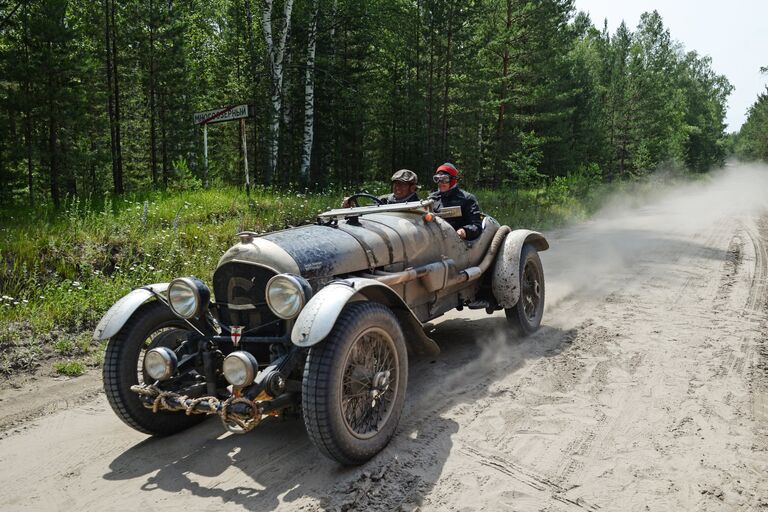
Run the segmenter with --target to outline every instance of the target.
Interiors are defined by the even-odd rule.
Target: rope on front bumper
[[[229,432],[243,434],[255,428],[261,422],[263,415],[258,403],[242,397],[233,396],[222,402],[217,397],[207,396],[191,399],[187,396],[170,391],[164,391],[152,385],[135,385],[130,388],[135,393],[153,399],[151,404],[144,402],[145,407],[151,408],[154,413],[161,411],[179,412],[184,411],[186,415],[196,414],[219,415],[225,427]],[[234,405],[239,403],[249,406],[250,413],[246,415],[229,409]],[[203,402],[208,404],[204,407],[199,406]]]

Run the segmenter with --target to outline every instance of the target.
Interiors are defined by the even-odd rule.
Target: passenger
[[[444,218],[456,231],[459,237],[464,240],[470,241],[479,237],[482,229],[482,222],[480,209],[476,197],[472,194],[464,191],[457,186],[459,171],[452,163],[444,163],[436,169],[433,179],[439,190],[430,194],[429,199],[435,200],[433,208],[437,213],[441,208],[461,206],[461,215],[451,218]]]
[[[416,191],[419,189],[417,176],[414,172],[407,169],[401,169],[394,173],[391,178],[391,187],[392,193],[387,195],[380,196],[379,199],[384,204],[394,204],[420,200]],[[346,208],[350,207],[349,198],[345,197],[342,203],[342,208]]]

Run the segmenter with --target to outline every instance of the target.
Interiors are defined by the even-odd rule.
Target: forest
[[[585,172],[607,182],[640,176],[667,165],[702,172],[723,162],[728,149],[723,119],[731,84],[714,70],[709,59],[675,41],[657,11],[645,13],[636,28],[621,24],[614,33],[575,9],[573,0],[225,0],[218,2],[158,0],[12,0],[0,6],[0,209],[26,204],[58,208],[70,198],[99,198],[137,192],[245,184],[245,168],[253,185],[277,189],[326,190],[386,179],[397,168],[411,168],[425,179],[437,165],[449,159],[461,168],[466,185],[483,188],[527,185]],[[246,123],[215,123],[208,128],[209,166],[203,164],[203,132],[193,121],[193,113],[241,103],[249,105],[251,116]],[[767,99],[763,95],[745,128],[765,123]],[[767,149],[742,139],[743,152],[765,158]]]
[[[747,113],[747,118],[740,130],[734,137],[734,151],[737,156],[744,160],[756,160],[768,162],[768,85],[766,89],[760,94]],[[768,74],[768,66],[760,68],[763,74]]]

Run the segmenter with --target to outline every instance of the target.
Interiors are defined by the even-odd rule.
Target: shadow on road
[[[216,418],[172,437],[142,441],[115,458],[103,478],[107,480],[145,480],[137,485],[146,492],[188,493],[198,497],[215,499],[211,506],[228,503],[250,510],[270,510],[308,497],[324,508],[346,510],[389,510],[415,508],[431,492],[453,447],[452,436],[459,431],[459,423],[454,419],[472,413],[474,404],[502,392],[497,381],[518,371],[527,361],[550,357],[568,349],[577,332],[544,327],[533,336],[521,340],[508,334],[504,317],[495,316],[476,319],[457,318],[441,322],[431,334],[443,350],[436,358],[411,360],[407,399],[398,432],[386,450],[362,467],[347,468],[325,458],[312,445],[300,419],[267,421],[247,436],[225,433]]]

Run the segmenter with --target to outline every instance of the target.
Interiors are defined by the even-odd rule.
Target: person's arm
[[[462,212],[465,225],[460,229],[463,229],[466,235],[466,240],[469,241],[476,239],[480,236],[482,228],[481,212],[477,201],[474,195],[470,194],[467,194],[467,199],[462,206]]]

